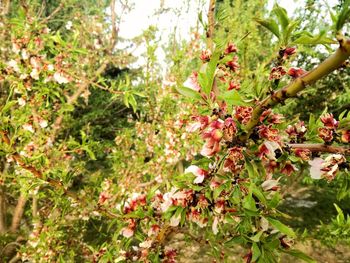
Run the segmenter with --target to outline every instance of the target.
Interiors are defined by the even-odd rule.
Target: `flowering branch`
[[[350,155],[350,147],[338,146],[334,146],[323,144],[288,144],[289,147],[293,149],[306,149],[311,151],[312,152],[319,152],[336,153]]]
[[[107,66],[110,61],[110,57],[107,57],[106,59],[95,72],[95,73],[94,77],[90,80],[85,80],[80,86],[72,95],[67,98],[67,104],[70,105],[74,104],[82,93],[89,87],[90,83],[92,83],[104,72],[107,67]],[[108,49],[107,53],[111,54],[116,44],[118,36],[118,30],[116,26],[116,17],[115,4],[115,0],[112,0],[110,5],[111,13],[112,35],[111,41],[109,46]],[[50,138],[53,143],[57,134],[57,133],[61,127],[63,119],[63,116],[58,116],[53,125],[53,129]]]
[[[241,141],[247,140],[252,132],[254,127],[259,123],[259,119],[264,110],[284,101],[288,98],[295,97],[299,92],[303,90],[308,86],[314,83],[325,76],[332,72],[341,66],[350,55],[350,39],[346,39],[342,36],[338,34],[337,39],[340,45],[336,52],[320,64],[319,66],[297,78],[292,82],[286,86],[269,96],[259,103],[259,105],[253,110],[252,117],[245,127],[246,133],[241,136]]]
[[[12,156],[12,157],[17,163],[20,166],[24,169],[32,173],[35,177],[39,179],[44,180],[51,186],[57,189],[63,190],[64,194],[79,203],[82,203],[83,201],[77,197],[76,193],[75,193],[64,188],[64,187],[60,181],[50,178],[44,179],[42,172],[32,166],[26,165],[19,154],[15,152]],[[119,218],[120,216],[112,213],[102,207],[99,206],[95,209],[110,218]],[[4,143],[10,146],[11,146],[11,142],[9,138],[6,133],[7,132],[1,131],[0,130],[0,134]],[[15,211],[18,211],[18,215],[22,216],[23,212],[21,212],[21,209],[23,209],[26,202],[26,198],[25,201],[19,200],[20,206],[18,203],[18,210],[17,207],[16,207]],[[14,224],[15,217],[14,215],[14,220],[13,220],[11,229],[16,229],[17,229],[18,225],[20,225],[16,222],[21,220],[16,219],[16,221]],[[12,232],[17,231],[15,230]]]

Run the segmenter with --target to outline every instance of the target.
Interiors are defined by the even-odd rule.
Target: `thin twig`
[[[48,16],[47,17],[40,21],[40,23],[45,24],[55,16],[64,6],[64,1],[62,1],[58,7]]]

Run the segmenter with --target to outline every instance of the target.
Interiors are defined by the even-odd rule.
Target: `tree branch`
[[[74,201],[83,205],[83,200],[78,197],[75,192],[66,189],[60,181],[53,179],[49,178],[45,179],[41,171],[30,165],[26,165],[19,154],[15,152],[12,156],[19,166],[26,170],[30,172],[39,179],[43,180],[51,186],[58,190],[62,190],[65,195],[73,199]],[[26,200],[23,194],[23,198],[21,198],[22,194],[21,195],[15,210],[14,220],[12,222],[11,231],[15,232],[19,225],[20,219],[23,213],[23,210],[21,210],[21,206],[24,210]],[[122,217],[109,211],[102,207],[98,206],[96,210],[111,218],[118,218]],[[5,131],[0,131],[0,134],[4,143],[11,146],[11,142]]]
[[[85,80],[80,86],[72,95],[68,97],[67,102],[67,104],[71,105],[75,103],[81,94],[88,88],[90,83],[94,82],[98,77],[100,75],[104,72],[107,66],[110,61],[110,58],[107,58],[100,66],[95,72],[95,74],[93,78],[89,80]],[[114,48],[117,42],[118,34],[118,30],[116,26],[116,19],[115,0],[111,0],[110,6],[111,12],[111,17],[112,35],[110,44],[108,47],[108,54],[111,56]],[[63,116],[58,116],[60,117],[57,117],[52,127],[53,127],[52,132],[50,138],[52,142],[54,142],[58,132],[60,130],[63,120]]]
[[[6,201],[5,197],[6,197],[5,193],[5,189],[4,186],[0,186],[0,234],[2,234],[6,232],[6,220],[5,222],[6,214]]]
[[[334,146],[322,144],[288,144],[289,147],[293,149],[306,149],[311,151],[312,152],[320,152],[337,153],[341,154],[350,155],[350,147],[344,146]]]
[[[13,215],[12,222],[10,229],[11,232],[13,233],[17,231],[21,221],[23,214],[24,210],[27,200],[26,196],[21,192],[17,202],[17,204]]]
[[[240,138],[241,141],[244,141],[248,139],[254,127],[258,125],[260,117],[263,111],[275,105],[284,101],[288,98],[295,97],[299,92],[303,90],[308,86],[314,83],[325,76],[332,72],[341,66],[350,55],[350,39],[346,39],[342,36],[337,36],[339,43],[339,47],[334,54],[329,57],[324,61],[317,67],[298,78],[289,84],[266,98],[262,101],[260,103],[253,111],[251,120],[245,125],[246,134],[243,134]]]
[[[213,50],[213,38],[215,23],[215,10],[216,0],[210,0],[208,12],[208,28],[206,33],[207,41],[207,45],[208,49]]]
[[[41,21],[40,23],[44,24],[46,23],[54,17],[64,6],[64,1],[62,1],[56,9],[48,16],[42,20]]]

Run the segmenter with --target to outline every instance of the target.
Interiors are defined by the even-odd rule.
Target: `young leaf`
[[[218,52],[214,52],[210,60],[205,68],[205,80],[206,80],[203,86],[201,85],[202,88],[205,94],[209,95],[211,91],[212,88],[215,75],[216,68],[220,55]],[[199,77],[202,75],[203,76],[200,72]]]
[[[283,42],[286,47],[288,44],[293,31],[295,30],[298,25],[299,25],[300,21],[292,21],[287,27],[285,31],[283,33]]]
[[[279,22],[282,27],[283,31],[286,29],[289,24],[289,19],[287,13],[287,11],[283,8],[277,4],[275,4],[273,9],[272,11],[276,16],[279,21]]]
[[[294,44],[304,44],[308,45],[325,44],[332,44],[336,43],[334,40],[325,36],[325,32],[321,32],[318,36],[311,36],[307,34],[302,34],[300,37],[293,41]]]
[[[336,209],[338,214],[337,216],[337,220],[338,224],[343,224],[345,220],[344,214],[340,207],[338,205],[334,204],[334,205]]]
[[[261,234],[262,236],[263,231],[259,231],[257,234],[249,238],[251,239],[251,240],[255,242],[259,242],[260,240]]]
[[[243,208],[248,209],[246,210],[255,211],[253,212],[257,211],[256,204],[256,203],[253,197],[252,196],[251,192],[250,194],[249,194],[244,198],[243,203]]]
[[[342,9],[338,15],[337,18],[335,28],[336,26],[336,31],[340,31],[344,25],[344,24],[350,20],[350,0],[346,0],[345,3],[342,4]]]
[[[187,97],[188,97],[200,100],[201,98],[200,94],[196,91],[189,88],[182,86],[178,86],[180,87],[176,87],[176,90],[181,94]]]
[[[283,252],[290,255],[300,259],[304,261],[304,262],[311,263],[316,263],[316,261],[312,259],[312,258],[300,251],[298,250],[293,249],[289,250],[283,250]]]
[[[243,106],[249,104],[245,102],[244,102],[243,98],[240,95],[237,90],[230,90],[232,91],[227,91],[220,94],[218,97],[219,100],[223,100],[230,105],[239,106]]]
[[[252,261],[254,262],[261,256],[261,252],[258,245],[256,244],[258,243],[253,243],[252,248]]]
[[[280,35],[279,28],[277,24],[274,20],[270,19],[262,20],[264,19],[255,19],[256,21],[257,22],[264,27],[274,34],[278,39],[280,39]]]
[[[268,217],[266,218],[271,225],[282,233],[283,233],[291,237],[295,238],[296,236],[296,235],[292,229],[285,225],[281,222],[275,219],[273,219]]]

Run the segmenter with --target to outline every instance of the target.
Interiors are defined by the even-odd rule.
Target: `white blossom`
[[[55,81],[59,83],[60,84],[65,84],[69,82],[68,78],[64,76],[61,72],[55,72],[53,78],[54,76]]]
[[[65,26],[65,27],[67,30],[71,30],[72,26],[73,26],[72,21],[68,21]]]

